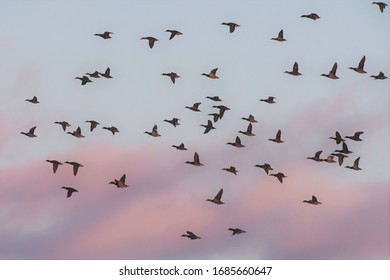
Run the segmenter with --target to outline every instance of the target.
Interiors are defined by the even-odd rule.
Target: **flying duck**
[[[77,138],[84,138],[84,137],[81,133],[81,129],[79,126],[76,130],[76,131],[71,132],[67,132],[67,134],[70,134]]]
[[[239,137],[237,136],[234,143],[230,142],[226,143],[233,146],[239,148],[245,147],[245,146],[241,144],[241,141]]]
[[[291,75],[298,76],[303,74],[299,73],[298,68],[298,64],[296,61],[293,66],[293,71],[286,71],[283,73],[287,73]]]
[[[206,98],[210,99],[210,100],[218,102],[219,101],[223,101],[218,97],[220,96],[207,96]]]
[[[219,205],[222,204],[223,204],[225,203],[221,201],[221,198],[223,193],[223,189],[221,189],[213,199],[208,199],[205,201],[209,201]]]
[[[314,205],[318,205],[323,203],[319,202],[315,196],[314,197],[313,195],[311,200],[305,200],[302,202],[307,203]]]
[[[345,154],[349,154],[353,152],[349,150],[348,149],[348,148],[345,142],[343,142],[342,145],[342,150],[335,150],[334,152],[342,153]]]
[[[276,143],[283,143],[283,141],[281,139],[281,130],[279,129],[276,135],[275,139],[269,139],[267,140],[272,141]]]
[[[34,134],[35,128],[36,130],[36,126],[35,126],[31,128],[30,128],[29,132],[25,133],[27,132],[20,132],[20,134],[23,134],[31,138],[36,137],[38,136]]]
[[[182,143],[178,146],[174,145],[171,146],[177,149],[178,150],[187,150],[187,148],[185,148],[184,143]]]
[[[57,170],[59,165],[62,165],[62,163],[56,160],[46,160],[46,162],[48,162],[52,164],[53,169],[53,173],[56,173]]]
[[[126,188],[129,186],[125,184],[126,176],[126,174],[125,174],[120,178],[119,182],[117,179],[114,179],[114,181],[112,181],[108,184],[112,184],[117,186],[117,188]]]
[[[152,132],[146,132],[148,131],[143,132],[154,137],[158,137],[162,135],[158,134],[157,127],[157,125],[155,124],[152,129]]]
[[[152,48],[153,48],[155,42],[159,40],[153,37],[147,36],[149,37],[142,37],[141,40],[145,39],[149,41],[148,44],[149,42],[149,47]]]
[[[270,164],[266,163],[262,164],[264,165],[255,165],[255,167],[258,167],[264,169],[264,171],[267,173],[265,174],[269,174],[269,170],[274,170],[271,166]]]
[[[119,131],[116,127],[112,126],[110,127],[102,127],[102,129],[105,129],[111,131],[113,135],[116,135],[114,134],[119,132]]]
[[[237,169],[233,166],[228,167],[230,168],[223,168],[222,170],[232,173],[235,175],[237,175],[238,170],[235,170]]]
[[[271,96],[270,96],[266,99],[261,99],[259,100],[270,104],[277,103],[274,101],[275,97]]]
[[[78,77],[74,78],[77,79],[81,80],[81,85],[84,85],[93,81],[91,80],[86,76],[81,76],[83,77]]]
[[[165,119],[164,121],[169,123],[173,125],[175,127],[178,125],[180,125],[179,120],[181,119],[175,118],[171,119],[173,120],[169,120]]]
[[[372,2],[372,4],[377,4],[381,12],[382,14],[384,10],[387,5],[386,3],[380,2]]]
[[[185,106],[187,107],[184,108],[187,108],[191,110],[196,112],[200,112],[199,105],[202,103],[200,102],[196,102],[198,103],[194,103],[192,107]]]
[[[180,78],[180,76],[173,72],[169,72],[171,73],[162,73],[162,75],[167,76],[169,76],[171,80],[173,83],[174,84],[175,84],[175,80],[176,78]]]
[[[317,14],[313,13],[308,14],[310,15],[303,15],[300,17],[304,17],[309,18],[313,20],[316,20],[320,18]]]
[[[283,178],[288,177],[283,174],[284,173],[279,172],[276,174],[270,174],[270,176],[273,176],[277,178],[280,182],[281,183],[283,183]]]
[[[215,105],[211,107],[219,109],[219,119],[222,119],[223,116],[225,111],[229,110],[231,109],[223,105],[219,105],[217,106]]]
[[[329,137],[329,139],[331,139],[335,140],[337,144],[341,144],[340,143],[345,141],[341,136],[339,132],[337,130],[335,133],[335,137]]]
[[[307,157],[307,159],[309,159],[319,162],[324,161],[324,159],[320,159],[320,156],[322,152],[322,151],[323,150],[319,151],[316,152],[314,157]]]
[[[79,167],[85,167],[81,164],[76,162],[72,162],[66,161],[64,162],[73,166],[73,172],[74,176],[76,176],[78,172]]]
[[[334,63],[334,64],[332,68],[329,72],[329,74],[321,74],[321,76],[323,76],[327,77],[331,79],[338,79],[340,78],[336,76],[337,67],[337,63]]]
[[[287,40],[283,38],[283,29],[278,33],[278,37],[274,38],[271,38],[271,40],[275,40],[281,42],[285,41]]]
[[[176,30],[167,30],[164,32],[170,32],[171,34],[169,38],[169,40],[173,39],[176,35],[183,35],[183,33]]]
[[[200,74],[203,75],[212,79],[219,79],[218,75],[217,77],[216,75],[216,71],[217,73],[218,68],[214,68],[216,69],[212,69],[209,74],[204,73]]]
[[[38,104],[39,102],[36,96],[35,95],[32,99],[28,99],[24,100],[34,104]]]
[[[204,134],[207,134],[211,129],[215,129],[215,128],[210,120],[209,119],[207,125],[199,125],[205,128]]]
[[[356,158],[358,159],[355,159],[353,166],[344,166],[347,168],[352,169],[357,171],[359,170],[363,170],[358,166],[359,164],[360,157]]]
[[[200,239],[202,238],[196,235],[190,231],[186,231],[186,234],[182,234],[181,237],[186,237],[192,240],[196,239]]]
[[[63,187],[61,188],[67,190],[67,198],[71,197],[73,193],[73,192],[77,192],[79,191],[75,189],[70,187]]]
[[[243,230],[238,228],[230,228],[227,230],[232,231],[232,235],[243,234],[241,233],[245,233],[247,232]]]
[[[94,34],[94,36],[98,36],[104,39],[109,39],[113,38],[109,35],[114,33],[112,32],[106,32],[108,31],[104,32],[103,34]]]
[[[88,120],[85,122],[90,123],[90,130],[91,132],[98,126],[96,125],[100,125],[101,124],[96,121],[92,120]]]
[[[363,141],[360,137],[360,135],[364,133],[365,132],[360,131],[359,132],[355,132],[353,136],[346,136],[344,137],[352,140],[355,141]]]
[[[359,73],[363,74],[367,72],[365,71],[364,70],[364,66],[366,57],[364,56],[363,56],[358,65],[358,67],[354,68],[356,67],[349,67],[349,69],[351,69],[358,73]]]
[[[246,131],[238,131],[238,132],[247,136],[254,136],[256,135],[252,133],[252,123],[249,123]]]
[[[255,119],[253,115],[249,115],[249,117],[248,118],[244,117],[240,118],[247,121],[251,123],[256,123],[259,121],[255,120]]]
[[[343,163],[344,158],[348,157],[347,155],[340,153],[333,153],[330,155],[337,156],[338,158],[338,162],[340,167]]]
[[[59,122],[55,122],[55,124],[60,124],[62,127],[63,131],[66,131],[66,128],[72,126],[66,121],[63,121]]]
[[[199,156],[197,152],[195,152],[194,155],[194,161],[190,162],[192,161],[187,161],[184,163],[190,164],[196,166],[202,166],[205,164],[201,163],[200,164]]]
[[[104,73],[97,72],[103,77],[108,78],[113,78],[110,74],[110,69],[108,66]]]
[[[220,24],[223,25],[229,26],[229,32],[232,33],[235,31],[235,28],[241,26],[235,23],[231,22],[226,23],[224,22]]]
[[[376,81],[377,79],[382,80],[387,79],[387,78],[384,74],[383,72],[379,72],[379,74],[375,76],[376,75],[371,75],[370,77],[374,78]]]
[[[96,71],[92,73],[86,73],[86,75],[90,76],[92,78],[100,78],[100,73],[97,71]]]

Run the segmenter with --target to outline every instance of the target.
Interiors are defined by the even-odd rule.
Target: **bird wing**
[[[317,202],[317,198],[314,196],[312,196],[312,200],[313,202]]]
[[[29,131],[29,133],[32,133],[33,134],[36,128],[36,126],[32,127]]]
[[[364,67],[366,57],[364,55],[363,57],[360,61],[358,67],[358,68],[363,69]]]
[[[278,38],[281,38],[282,40],[283,36],[283,30],[281,30],[278,34]]]
[[[78,172],[79,165],[77,164],[73,164],[73,170],[74,176],[76,176]]]
[[[53,164],[53,173],[57,173],[56,172],[58,168],[59,162],[55,161],[51,164]]]
[[[319,158],[321,153],[322,153],[322,150],[317,152],[316,151],[315,156],[317,158]]]
[[[354,162],[354,167],[358,167],[360,159],[360,157],[358,157]]]
[[[337,69],[337,63],[334,63],[334,64],[330,72],[330,74],[334,74],[335,76]]]
[[[241,141],[239,137],[237,135],[235,142],[237,144],[241,144]]]
[[[105,72],[105,75],[109,76],[110,74],[110,68],[108,67]]]
[[[196,163],[200,163],[199,156],[197,152],[195,152],[194,155],[194,162]]]
[[[81,134],[81,128],[79,126],[76,130],[76,133]]]
[[[293,72],[298,72],[298,64],[296,61],[293,66]]]
[[[155,40],[151,38],[148,39],[149,43],[149,47],[152,48],[153,48]]]
[[[220,202],[223,193],[223,189],[221,189],[217,194],[214,199],[217,200],[219,200]]]
[[[229,29],[230,33],[234,32],[235,28],[235,24],[229,24]]]
[[[343,141],[342,148],[344,151],[348,151],[348,148],[346,143],[344,142]]]
[[[248,134],[252,134],[252,125],[250,122],[247,128],[247,132]]]
[[[124,174],[120,179],[121,182],[124,183],[125,183],[126,178],[126,174]]]
[[[210,71],[210,74],[216,75],[217,70],[219,69],[217,68],[213,69]]]
[[[281,138],[281,130],[279,129],[276,135],[276,139],[280,140]]]
[[[174,85],[175,83],[175,75],[171,74],[170,76],[171,80],[173,83]]]
[[[152,132],[157,133],[157,125],[154,125],[152,131]]]

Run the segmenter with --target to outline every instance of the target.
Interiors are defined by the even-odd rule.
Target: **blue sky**
[[[0,141],[0,166],[3,170],[0,180],[5,197],[21,197],[20,200],[1,200],[6,213],[35,198],[44,210],[47,203],[56,214],[66,208],[62,192],[32,198],[21,196],[20,185],[43,191],[65,185],[96,187],[94,197],[83,196],[87,191],[76,194],[80,204],[68,213],[70,218],[82,209],[87,213],[67,233],[75,236],[85,234],[80,227],[85,222],[88,229],[106,227],[95,214],[103,198],[107,198],[107,223],[113,225],[113,231],[120,231],[119,223],[112,219],[127,202],[111,192],[106,194],[108,181],[127,173],[128,183],[145,187],[125,190],[140,198],[132,210],[138,213],[144,212],[143,204],[150,205],[146,220],[163,219],[185,208],[180,216],[198,209],[199,213],[189,215],[195,219],[212,210],[216,220],[222,215],[232,215],[236,208],[224,205],[226,213],[202,202],[224,187],[227,200],[244,201],[257,193],[256,185],[269,186],[258,195],[267,200],[268,208],[256,207],[255,201],[249,201],[247,213],[244,206],[235,219],[245,218],[248,236],[240,236],[242,243],[222,250],[212,219],[198,223],[200,229],[211,231],[211,237],[204,242],[216,242],[219,254],[203,246],[192,252],[180,246],[171,252],[157,241],[148,254],[127,255],[118,248],[105,255],[94,243],[99,258],[246,258],[389,258],[388,246],[389,171],[389,80],[379,81],[369,77],[382,71],[389,77],[389,9],[382,12],[368,1],[175,1],[2,1],[0,5],[2,29],[0,40],[1,66]],[[278,225],[269,217],[253,215],[260,209],[283,217],[283,211],[302,213],[302,201],[315,193],[329,200],[338,196],[349,199],[351,208],[344,209],[339,222],[346,222],[351,230],[362,230],[363,225],[356,225],[355,219],[364,210],[365,218],[380,229],[379,234],[368,231],[363,237],[375,235],[375,241],[370,250],[353,242],[344,253],[324,249],[327,242],[334,244],[345,242],[337,226],[329,226],[325,233],[335,238],[312,243],[320,248],[317,254],[304,255],[278,247],[278,241],[252,246],[264,231],[252,229],[250,224],[261,218],[264,225],[272,229],[266,235],[280,237]],[[43,210],[28,218],[16,210],[18,219],[12,221],[8,214],[0,216],[2,223],[9,224],[0,234],[15,241],[0,258],[92,258],[76,250],[62,251],[59,244],[63,237],[55,229],[58,225],[54,217],[46,217]],[[306,160],[318,150],[324,150],[323,157],[339,147],[329,138],[337,130],[344,136],[363,130],[362,142],[347,142],[353,153],[345,163],[349,165],[360,155],[363,170],[359,172]],[[60,248],[55,254],[27,253],[11,236],[21,232],[24,241],[52,236],[52,246]],[[218,95],[231,110],[215,125],[216,129],[205,135],[200,124],[205,124],[217,104],[204,97]],[[290,188],[284,195],[267,188],[271,186],[281,186],[252,165],[267,162],[288,176],[282,188]],[[53,175],[45,159],[81,161],[85,166],[77,177],[65,171],[67,167],[61,166],[62,174]],[[225,144],[234,140],[239,130],[245,130],[248,124],[240,118],[253,114],[260,121],[252,127],[256,137],[240,136],[245,148],[237,149]],[[75,77],[97,70],[103,72],[109,66],[113,79],[99,78],[83,87]],[[184,200],[171,208],[154,207],[148,199],[159,205],[169,205],[170,201],[161,194],[148,193],[158,187],[165,187],[171,199],[177,195]],[[81,126],[85,139],[77,139],[63,132],[54,122],[68,120],[72,131]],[[100,127],[89,133],[88,119],[93,119],[105,126],[116,126],[120,132],[114,136]],[[184,165],[184,161],[191,160],[196,150],[207,165],[201,170]],[[337,210],[328,206],[328,200],[315,217],[316,221],[327,220]],[[175,237],[191,225],[180,218],[181,223],[168,223]],[[359,74],[347,68],[355,67],[365,54],[367,74]],[[125,247],[150,242],[142,233],[138,239],[123,239]],[[331,80],[319,75],[329,72],[336,61],[340,80]],[[303,75],[296,77],[282,73],[291,69],[296,60]],[[31,139],[18,134],[35,125],[38,138]],[[217,67],[220,79],[212,80],[200,75]],[[155,139],[143,133],[151,130],[154,124],[158,125],[161,137]],[[220,169],[234,164],[239,170],[239,176],[224,173]],[[285,144],[278,145],[267,140],[274,137],[280,128]],[[140,37],[153,36],[159,39],[152,50]],[[232,21],[241,24],[232,35],[222,23]],[[174,85],[162,73],[174,71],[181,76]],[[170,40],[166,29],[177,29],[185,34]],[[282,28],[287,41],[282,43],[271,40]],[[180,118],[182,124],[175,129],[163,119]],[[202,101],[199,114],[183,108]],[[170,145],[185,143],[189,150],[185,152],[175,151]],[[92,34],[113,31],[112,39],[104,40]],[[277,103],[272,105],[258,101],[269,96],[275,96]],[[316,21],[299,16],[315,12],[322,18]],[[41,103],[34,105],[23,101],[36,95]],[[388,210],[376,224],[369,217]],[[282,210],[268,199],[276,199],[282,195]],[[382,205],[371,202],[370,196],[381,199]],[[34,229],[37,224],[44,224],[32,234],[26,228]],[[142,225],[140,232],[151,230],[147,223]],[[161,226],[160,231],[168,235],[168,226]],[[227,225],[229,220],[225,218],[221,224]],[[89,209],[81,208],[88,201]],[[355,184],[361,192],[356,195]],[[344,205],[337,198],[337,206]],[[160,210],[162,217],[154,216]],[[151,232],[150,239],[157,240]]]

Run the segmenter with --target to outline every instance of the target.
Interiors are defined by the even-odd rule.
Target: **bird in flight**
[[[340,78],[336,76],[337,67],[337,63],[334,63],[334,64],[332,68],[329,72],[329,74],[321,74],[321,76],[323,76],[327,77],[331,79],[338,79]]]
[[[349,150],[348,147],[344,141],[342,144],[342,148],[341,150],[337,150],[333,151],[336,152],[344,154],[349,154],[353,152]]]
[[[205,201],[209,201],[218,205],[224,204],[225,203],[221,201],[221,198],[223,193],[223,189],[221,189],[213,199],[208,199]]]
[[[266,163],[262,164],[264,165],[255,165],[255,167],[258,167],[264,169],[264,171],[267,173],[265,174],[269,174],[269,170],[274,170],[271,166],[270,164]]]
[[[184,143],[181,143],[181,144],[177,146],[178,145],[172,145],[172,147],[176,148],[178,150],[187,150],[187,148],[185,148]]]
[[[339,165],[340,167],[343,163],[344,158],[348,157],[347,155],[340,153],[333,153],[330,155],[337,156]]]
[[[111,132],[114,136],[116,132],[117,134],[119,131],[116,127],[112,126],[110,127],[102,127],[102,129],[105,129],[111,131]]]
[[[192,240],[199,239],[200,239],[202,238],[196,235],[190,231],[186,231],[186,234],[183,234],[180,236],[185,237],[186,237]]]
[[[324,161],[324,159],[321,159],[320,156],[322,152],[322,149],[321,151],[317,151],[314,156],[315,157],[307,157],[307,159],[309,159],[319,162]]]
[[[220,24],[223,25],[229,26],[229,32],[232,33],[234,32],[236,27],[240,27],[241,26],[237,24],[232,22],[227,22],[229,23],[224,22]]]
[[[169,120],[165,119],[164,121],[170,123],[175,127],[178,125],[180,125],[179,120],[181,119],[175,118],[171,119],[173,120]]]
[[[96,71],[92,73],[88,73],[84,74],[87,75],[92,78],[100,78],[100,73],[97,71]]]
[[[256,135],[252,133],[252,123],[249,123],[246,131],[238,131],[238,132],[247,136],[254,136]]]
[[[107,31],[101,34],[97,34],[99,33],[94,34],[94,36],[98,36],[104,39],[109,39],[113,38],[109,35],[112,34],[113,34],[113,32],[109,32]]]
[[[156,41],[157,41],[159,40],[153,37],[149,36],[147,37],[142,37],[141,40],[148,40],[149,46],[151,48],[153,48],[154,45]]]
[[[222,170],[232,173],[235,175],[237,175],[238,170],[235,170],[237,169],[233,166],[228,167],[230,168],[222,168]]]
[[[144,133],[148,134],[149,135],[155,137],[157,137],[162,136],[158,133],[157,129],[157,125],[155,124],[152,129],[152,132],[149,132],[145,131]]]
[[[335,140],[337,144],[341,144],[340,143],[345,141],[345,139],[343,139],[338,131],[335,132],[335,137],[329,137],[329,139],[331,139]]]
[[[248,118],[244,117],[240,118],[247,121],[251,123],[257,123],[258,122],[253,115],[249,115],[249,117]]]
[[[39,102],[36,96],[32,96],[34,97],[32,99],[28,99],[24,100],[34,104],[38,104]]]
[[[281,143],[285,142],[281,140],[281,130],[279,129],[277,133],[275,138],[273,139],[267,139],[270,141],[277,143]]]
[[[280,182],[281,183],[283,183],[283,178],[284,178],[288,177],[283,174],[284,173],[279,172],[275,174],[271,174],[268,176],[273,176],[277,178]]]
[[[81,80],[81,85],[84,85],[93,81],[91,80],[86,76],[81,76],[83,77],[78,77],[74,78],[77,79]]]
[[[284,39],[283,34],[283,29],[278,33],[278,37],[274,38],[271,38],[271,40],[275,40],[281,42],[286,41],[286,39]]]
[[[355,132],[353,136],[346,136],[344,137],[352,140],[355,141],[363,141],[360,137],[360,135],[364,133],[365,132],[359,131],[357,132]]]
[[[81,164],[76,162],[72,162],[66,161],[64,162],[73,166],[73,172],[74,176],[76,176],[78,172],[79,167],[85,167]]]
[[[183,33],[176,30],[167,30],[164,32],[170,32],[171,34],[169,38],[169,40],[173,39],[176,35],[183,35]]]
[[[126,174],[124,174],[119,180],[115,179],[108,184],[112,184],[116,186],[118,187],[116,188],[126,188],[129,186],[125,184],[126,176]]]
[[[223,101],[218,97],[220,96],[209,96],[205,97],[211,100],[214,101],[218,102],[221,101]]]
[[[374,4],[378,5],[378,6],[380,10],[382,14],[383,12],[386,7],[387,6],[388,6],[386,3],[382,2],[372,2],[372,4]]]
[[[30,129],[27,133],[25,132],[20,132],[20,134],[23,134],[31,138],[36,137],[38,136],[34,134],[34,132],[36,128],[36,126],[35,126],[31,128]]]
[[[303,75],[299,72],[298,68],[298,64],[296,61],[293,66],[293,71],[287,71],[283,72],[285,73],[296,76]]]
[[[210,130],[215,129],[215,128],[210,120],[209,119],[207,125],[201,124],[203,125],[199,125],[205,128],[204,133],[205,134],[207,134]]]
[[[83,136],[81,132],[81,128],[79,126],[75,131],[71,132],[67,132],[67,134],[70,134],[77,138],[83,138],[86,136]]]
[[[241,233],[245,233],[247,232],[239,228],[230,228],[227,230],[232,231],[232,235],[243,234]]]
[[[212,69],[209,74],[204,73],[200,74],[203,75],[212,79],[219,79],[219,78],[216,74],[216,73],[218,69],[219,68],[214,68],[216,69]]]
[[[65,130],[66,132],[66,128],[72,126],[66,121],[63,121],[59,122],[55,122],[55,124],[57,124],[61,125],[61,126],[64,132]]]
[[[194,161],[190,162],[192,161],[187,161],[184,163],[190,164],[196,166],[204,166],[204,164],[202,163],[200,163],[199,156],[197,152],[195,152],[194,155]]]
[[[309,18],[313,20],[316,20],[320,18],[317,14],[313,13],[311,13],[307,15],[303,15],[300,17],[304,17]]]
[[[241,141],[239,137],[237,136],[234,143],[230,142],[226,143],[233,146],[239,148],[245,147],[242,143],[241,145]]]
[[[110,74],[110,69],[108,66],[104,73],[102,73],[98,72],[100,76],[104,77],[110,79],[108,78],[113,78]]]
[[[379,72],[379,74],[375,76],[376,75],[371,75],[370,77],[374,78],[376,81],[377,79],[382,80],[387,79],[387,78],[384,74],[383,72]]]
[[[70,187],[63,187],[61,188],[67,190],[67,198],[71,197],[74,192],[78,192],[79,191],[75,189]]]
[[[357,171],[359,170],[363,170],[359,167],[359,163],[360,157],[359,157],[355,159],[353,166],[344,166],[347,168],[352,169]]]
[[[62,165],[62,163],[56,160],[46,160],[46,162],[48,162],[52,164],[53,169],[53,173],[56,173],[57,170],[59,165]]]
[[[270,96],[266,99],[261,99],[259,100],[270,104],[277,103],[274,101],[275,97],[271,96]]]
[[[194,103],[192,107],[187,106],[184,108],[187,108],[191,110],[196,112],[200,112],[199,105],[201,105],[201,102],[196,102],[198,103]]]
[[[311,200],[305,200],[302,202],[307,203],[314,205],[318,205],[323,203],[319,202],[315,196],[314,197],[313,195]]]
[[[162,73],[162,75],[167,76],[169,76],[173,84],[175,84],[175,80],[176,78],[180,78],[180,77],[177,73],[171,72],[169,73]]]
[[[351,69],[358,73],[363,74],[367,72],[365,71],[364,70],[364,66],[366,58],[367,57],[363,56],[358,65],[358,67],[349,67],[349,69]]]
[[[229,110],[231,109],[223,105],[215,105],[211,107],[219,109],[219,119],[222,119],[223,115],[224,117],[224,112]]]
[[[92,120],[88,120],[84,122],[90,123],[90,130],[91,132],[98,126],[96,125],[100,125],[101,124],[96,121]]]

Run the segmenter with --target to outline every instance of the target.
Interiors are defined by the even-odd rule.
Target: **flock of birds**
[[[322,150],[316,152],[314,156],[306,158],[318,162],[335,163],[336,156],[341,167],[346,157],[353,152],[348,149],[346,142],[346,138],[353,141],[363,141],[360,137],[363,133],[362,131],[355,132],[354,135],[342,137],[340,133],[336,130],[335,137],[329,137],[329,139],[334,139],[337,145],[342,144],[342,149],[331,152],[326,158],[321,158]],[[206,123],[200,125],[205,128],[204,135],[215,129],[214,124],[223,118],[225,112],[231,109],[223,105],[216,105],[211,107],[218,109],[218,112],[207,114],[213,118]],[[108,79],[113,78],[109,67],[103,72],[96,71],[74,78],[81,80],[81,85],[85,85],[94,81],[90,79],[98,79],[102,77]],[[280,183],[283,183],[283,179],[287,177],[283,172],[269,173],[275,169],[268,163],[263,164],[256,164],[255,167],[263,169],[267,175],[276,177]],[[250,137],[255,135],[252,130],[254,124],[258,122],[252,114],[247,117],[241,118],[249,123],[246,130],[237,132],[243,135]],[[66,133],[78,138],[84,138],[80,126],[72,132],[66,130],[71,126],[67,121],[56,121],[55,124],[59,124]],[[120,188],[127,188],[126,179],[126,173],[119,180],[115,179],[108,183]],[[187,161],[184,163],[198,167],[205,166],[200,160],[199,154],[196,151],[193,156],[193,161]],[[348,67],[360,74],[365,74],[364,66],[366,58],[364,55],[356,67]],[[214,198],[206,200],[217,205],[225,204],[222,200],[223,190],[221,188]],[[336,61],[328,74],[320,75],[332,79],[340,79],[336,74],[338,65]],[[64,163],[73,166],[73,175],[77,176],[79,169],[84,166],[80,163],[72,161],[65,161]],[[233,142],[227,142],[226,144],[237,148],[241,148],[245,147],[238,135]],[[217,75],[218,68],[215,68],[207,73],[200,74],[211,79],[220,79]],[[279,129],[274,138],[267,139],[277,144],[284,143],[281,136],[283,132]],[[283,72],[295,76],[303,75],[299,72],[298,63],[294,62],[292,70]],[[162,75],[169,77],[173,85],[180,76],[174,72],[162,73]],[[344,166],[347,168],[357,171],[362,170],[359,166],[360,157],[356,157],[352,166]],[[154,125],[151,131],[145,131],[145,134],[155,137],[160,137],[158,130],[158,126]],[[52,170],[55,174],[62,162],[50,159],[46,161],[52,164]],[[140,38],[148,41],[149,48],[153,48],[158,39],[150,36]],[[200,112],[201,101],[189,106],[184,107],[194,112]],[[314,194],[310,200],[303,200],[303,203],[318,205],[322,204]],[[229,27],[229,32],[232,33],[241,25],[231,22],[221,24]],[[199,239],[202,238],[190,231],[186,231],[186,233],[180,236],[191,239]],[[66,190],[67,198],[71,197],[73,193],[78,192],[75,188],[63,186],[62,189]],[[27,132],[20,133],[31,138],[38,136],[35,133],[36,125]],[[237,176],[238,171],[235,166],[231,166],[221,169]],[[270,39],[280,42],[288,41],[284,38],[283,30],[280,30],[277,37]],[[103,38],[104,40],[111,39],[112,32],[106,32],[93,35]],[[183,33],[176,30],[165,30],[170,33],[169,41],[176,36],[183,35]],[[114,135],[120,131],[115,126],[103,126],[102,129],[108,130]],[[94,120],[84,121],[90,124],[90,133],[101,123]],[[233,236],[247,232],[239,228],[229,228]],[[173,118],[170,120],[164,120],[175,127],[179,125],[180,118]],[[260,101],[270,104],[276,103],[275,97],[271,96],[265,99],[260,99]],[[321,19],[318,15],[314,13],[300,16],[314,20]],[[382,71],[378,75],[369,76],[377,80],[383,80],[387,78]],[[382,13],[387,5],[382,2],[372,2],[377,5]],[[219,96],[207,96],[206,98],[216,102],[222,102]],[[183,142],[180,145],[171,145],[178,150],[187,150]],[[25,100],[34,104],[39,104],[38,98],[35,95],[33,98]]]

